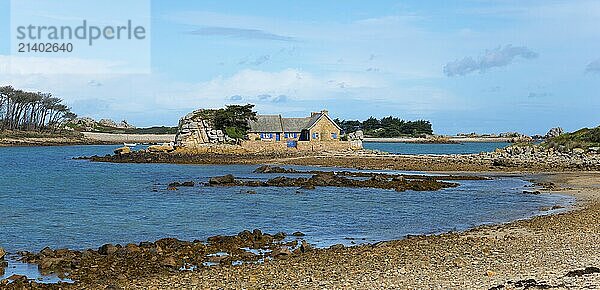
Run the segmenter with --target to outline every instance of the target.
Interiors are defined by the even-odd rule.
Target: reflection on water
[[[8,261],[8,266],[4,270],[4,274],[0,276],[0,280],[7,279],[13,275],[22,275],[26,276],[29,280],[33,280],[39,283],[56,283],[61,282],[72,283],[73,281],[67,278],[62,279],[55,275],[54,274],[44,275],[39,271],[37,265],[24,263],[17,261],[17,256],[13,255],[9,255],[4,258]]]

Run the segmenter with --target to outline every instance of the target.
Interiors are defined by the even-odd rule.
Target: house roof
[[[257,121],[249,121],[250,132],[300,132],[303,130],[310,130],[322,117],[328,118],[339,130],[340,128],[326,113],[320,112],[322,113],[313,113],[310,117],[296,118],[285,118],[280,115],[257,115]]]
[[[282,118],[283,130],[285,132],[300,132],[308,127],[310,123],[311,119],[310,117],[305,117],[303,118]]]
[[[280,115],[258,115],[256,121],[253,120],[249,121],[250,132],[282,132],[282,124]]]

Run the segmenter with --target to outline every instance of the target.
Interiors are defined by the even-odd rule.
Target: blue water
[[[341,243],[350,244],[402,238],[408,234],[423,234],[466,229],[480,224],[504,222],[539,214],[539,206],[566,205],[573,201],[570,197],[549,194],[531,195],[521,193],[527,183],[519,179],[505,178],[483,181],[461,181],[460,187],[431,192],[399,192],[375,189],[325,188],[299,191],[295,188],[254,188],[259,194],[244,194],[245,188],[182,187],[177,191],[166,191],[167,184],[173,181],[187,181],[206,182],[209,177],[231,173],[239,177],[258,178],[271,178],[279,174],[255,174],[251,172],[258,166],[222,166],[155,164],[122,164],[100,163],[70,159],[76,156],[109,154],[116,146],[71,146],[59,147],[0,148],[0,246],[13,253],[20,250],[38,251],[47,245],[53,248],[67,247],[75,249],[94,248],[106,243],[128,243],[172,237],[188,240],[202,239],[219,234],[235,234],[245,229],[259,228],[267,232],[304,232],[308,241],[319,246]]]
[[[473,154],[483,152],[491,152],[498,148],[503,148],[510,145],[512,143],[492,142],[478,142],[454,144],[427,144],[405,143],[394,143],[364,142],[363,145],[365,149],[377,150],[390,153],[415,155],[418,154]]]

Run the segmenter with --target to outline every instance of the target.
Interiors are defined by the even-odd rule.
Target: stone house
[[[249,140],[278,141],[339,141],[341,128],[331,118],[325,109],[320,112],[312,112],[310,117],[298,118],[286,118],[279,115],[258,115],[256,121],[249,121],[250,129],[248,133]]]

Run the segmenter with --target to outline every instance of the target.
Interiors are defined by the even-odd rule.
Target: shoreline
[[[464,143],[516,143],[524,141],[523,138],[513,137],[466,137],[444,136],[438,136],[441,138],[429,138],[407,137],[379,138],[365,137],[362,141],[366,143],[393,143],[436,144],[454,144],[458,145]]]
[[[409,287],[450,287],[487,289],[493,287],[521,279],[532,279],[564,283],[564,276],[558,275],[561,271],[551,271],[555,276],[543,276],[548,274],[544,264],[533,273],[524,273],[520,276],[507,275],[493,267],[479,267],[479,262],[469,265],[469,261],[474,256],[459,254],[442,265],[443,272],[436,267],[424,269],[419,260],[426,256],[444,260],[442,253],[454,248],[470,251],[456,242],[483,239],[488,243],[488,238],[500,235],[504,236],[513,234],[533,238],[539,235],[547,235],[556,232],[557,228],[544,228],[545,223],[557,225],[555,220],[565,219],[570,220],[587,212],[600,212],[600,185],[596,183],[600,172],[517,173],[513,172],[461,172],[475,175],[490,176],[511,176],[534,182],[543,185],[552,182],[556,185],[551,189],[542,189],[546,193],[566,194],[576,198],[575,204],[565,212],[544,214],[500,224],[481,225],[464,231],[429,235],[410,236],[406,238],[350,247],[331,247],[282,258],[256,265],[248,264],[237,266],[220,266],[203,268],[199,271],[161,274],[144,277],[129,277],[125,280],[112,280],[101,283],[81,283],[61,286],[73,289],[102,287],[113,285],[126,289],[165,288],[176,289],[178,285],[182,287],[219,288],[257,288],[268,287],[289,288],[292,284],[310,288],[334,287],[368,288],[388,286],[404,288]],[[406,264],[396,270],[391,277],[377,279],[366,284],[355,284],[363,280],[365,272],[377,276],[384,274],[368,266],[364,255],[380,259],[388,255],[396,256]],[[351,268],[357,276],[345,276],[346,285],[330,279],[341,273],[336,270],[331,270],[330,265],[334,269]],[[573,285],[585,285],[580,283],[592,283],[600,286],[600,274],[594,275],[567,281]],[[278,273],[278,270],[295,278],[291,281],[270,279],[266,274]],[[448,271],[461,273],[461,277],[448,280],[443,274]],[[600,257],[589,257],[591,261],[588,266],[600,267]],[[477,276],[466,275],[462,269],[475,267]],[[562,268],[569,271],[584,268],[584,263]],[[422,284],[424,275],[428,277],[437,277],[426,284]],[[414,254],[422,258],[405,260],[406,256]],[[513,264],[523,260],[518,256],[513,256]],[[533,226],[539,229],[534,231],[524,230]],[[576,243],[567,245],[576,248],[581,245]],[[415,277],[407,280],[402,277],[410,275]],[[338,258],[343,263],[336,263]],[[292,269],[301,273],[290,272]],[[600,239],[596,234],[595,241]],[[449,240],[455,244],[450,246]],[[445,249],[441,252],[438,247]],[[330,261],[336,261],[331,265]]]

